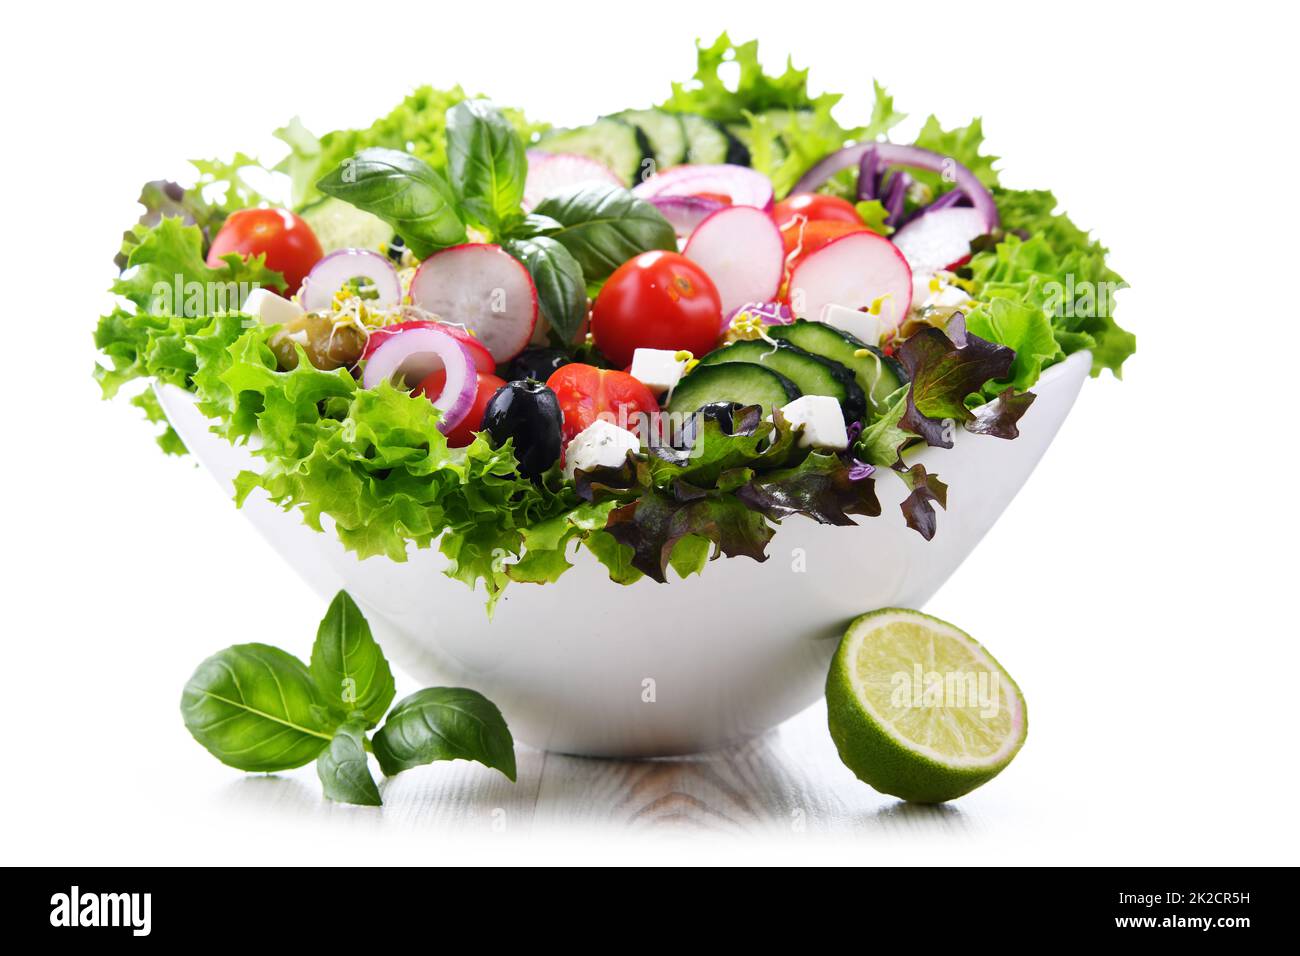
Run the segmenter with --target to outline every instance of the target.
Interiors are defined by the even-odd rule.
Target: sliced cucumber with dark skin
[[[764,366],[738,362],[697,367],[683,378],[674,389],[667,407],[668,412],[691,414],[706,405],[722,402],[733,402],[742,406],[759,405],[766,415],[799,397],[801,391],[790,379]]]
[[[778,341],[776,346],[761,340],[738,341],[707,354],[700,361],[701,368],[724,363],[750,363],[770,368],[794,382],[802,394],[831,396],[840,402],[845,419],[849,423],[860,420],[866,412],[866,396],[856,381],[853,372],[843,365],[831,359],[810,353],[788,342]]]
[[[645,135],[639,127],[613,118],[603,118],[587,126],[564,130],[554,130],[543,135],[537,145],[540,150],[556,153],[573,153],[584,155],[603,163],[630,185],[640,179],[644,161],[654,159],[654,153]]]
[[[743,155],[743,163],[734,158],[727,161],[740,165],[750,165],[752,161],[751,152],[752,130],[748,123],[731,123],[724,126],[724,130],[734,143],[737,153]],[[778,137],[771,139],[772,156],[771,161],[773,166],[779,165],[787,156],[788,151],[783,141]]]
[[[613,115],[609,118],[631,124],[642,132],[649,143],[658,169],[665,169],[685,161],[687,153],[687,135],[682,121],[677,115],[654,109],[628,110]]]
[[[852,372],[858,384],[869,398],[873,413],[882,410],[886,399],[907,381],[906,373],[898,362],[887,356],[878,348],[865,344],[850,334],[823,323],[800,319],[789,325],[770,327],[767,331],[772,338],[789,343],[815,355],[824,357],[844,365]],[[864,350],[869,354],[861,355]]]
[[[728,128],[719,124],[719,128],[727,138],[727,151],[725,159],[725,163],[734,165],[751,166],[751,154],[747,144],[733,134]]]
[[[693,114],[683,114],[679,117],[685,130],[687,145],[687,162],[694,164],[721,164],[731,162],[728,157],[732,140],[728,136],[718,125],[707,119]],[[746,151],[746,165],[748,155]]]

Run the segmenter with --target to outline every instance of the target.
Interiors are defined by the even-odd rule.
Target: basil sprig
[[[624,262],[642,252],[658,249],[675,251],[677,247],[674,229],[656,207],[621,186],[599,184],[571,187],[545,199],[536,207],[535,214],[559,224],[547,230],[547,235],[564,245],[579,262],[587,280],[604,280]]]
[[[537,289],[540,312],[554,333],[555,345],[571,346],[589,312],[588,289],[628,259],[651,249],[676,249],[674,229],[656,208],[623,188],[602,184],[574,187],[544,201],[533,214],[525,214],[522,203],[527,173],[526,145],[509,121],[487,100],[465,100],[448,110],[446,126],[447,178],[420,159],[397,150],[377,148],[362,150],[316,184],[321,192],[350,203],[387,221],[417,257],[424,258],[443,248],[465,242],[473,231],[476,240],[497,242],[527,268]]]
[[[457,199],[444,177],[421,159],[399,150],[374,147],[360,151],[318,182],[316,187],[327,195],[343,200],[387,222],[417,256],[423,258],[442,248],[465,242],[467,238],[466,227],[457,208]]]
[[[465,688],[428,688],[403,699],[383,720],[396,692],[391,670],[359,608],[345,590],[338,592],[321,623],[308,666],[283,650],[263,644],[243,644],[226,648],[202,662],[183,690],[181,709],[187,729],[213,756],[230,766],[250,772],[274,772],[299,767],[315,759],[324,794],[334,801],[366,805],[381,805],[381,795],[368,766],[367,752],[373,750],[385,775],[440,760],[468,759],[499,770],[514,782],[517,773],[511,732],[497,707],[479,693]],[[365,733],[383,721],[371,744]]]
[[[495,235],[500,235],[504,227],[523,217],[521,209],[527,172],[526,150],[521,138],[510,123],[498,110],[485,100],[466,100],[448,110],[446,118],[446,135],[449,170],[464,211],[468,217]]]
[[[522,263],[529,272],[537,292],[539,308],[558,338],[560,344],[570,343],[577,335],[587,314],[588,298],[582,267],[563,244],[545,235],[530,236],[505,240],[504,248]]]

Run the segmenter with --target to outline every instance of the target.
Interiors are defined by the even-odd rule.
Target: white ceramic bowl
[[[914,457],[947,482],[951,492],[935,538],[928,543],[905,525],[898,506],[904,496],[902,482],[887,474],[877,476],[883,516],[861,519],[857,528],[823,526],[801,517],[786,519],[769,545],[768,561],[719,558],[691,579],[618,585],[584,548],[572,558],[575,566],[557,582],[545,585],[511,584],[489,622],[483,594],[443,575],[446,560],[434,549],[412,550],[406,564],[379,557],[356,560],[331,533],[316,533],[260,495],[251,496],[242,512],[324,599],[345,587],[365,610],[378,639],[393,660],[425,685],[452,684],[481,690],[502,708],[516,739],[547,749],[586,755],[648,756],[697,752],[760,733],[805,708],[821,694],[828,663],[848,619],[884,605],[920,608],[966,558],[1025,482],[1069,412],[1090,367],[1091,355],[1080,353],[1047,371],[1034,389],[1038,397],[1020,423],[1020,437],[1010,442],[959,430],[952,450],[926,448]],[[189,394],[170,385],[156,390],[169,419],[188,447],[230,496],[235,473],[258,467],[257,459],[212,434]]]

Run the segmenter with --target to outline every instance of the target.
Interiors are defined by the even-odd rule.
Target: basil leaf
[[[563,344],[571,343],[578,333],[587,314],[588,300],[582,268],[568,250],[556,240],[545,236],[537,236],[533,238],[506,240],[505,249],[526,266],[535,285],[542,314]]]
[[[339,591],[320,624],[311,654],[310,673],[330,708],[344,718],[360,712],[367,728],[378,725],[396,694],[392,672],[361,611],[346,591]]]
[[[477,761],[502,772],[513,782],[517,777],[512,737],[504,719],[495,705],[481,694],[469,689],[440,687],[421,690],[401,700],[373,739],[374,752],[384,773],[390,775],[438,760],[466,759]]]
[[[507,232],[507,237],[522,238],[529,238],[541,235],[548,235],[562,228],[562,224],[546,216],[541,216],[534,213],[529,213],[520,220],[513,224]]]
[[[604,279],[627,260],[642,252],[657,249],[677,251],[675,230],[654,206],[620,187],[606,184],[591,184],[584,186],[575,186],[546,198],[534,210],[535,215],[547,217],[559,223],[561,228],[550,230],[548,234],[567,248],[578,261],[588,281]]]
[[[187,729],[202,746],[223,763],[249,772],[272,772],[301,766],[313,760],[330,741],[337,722],[331,719],[304,663],[278,648],[260,644],[241,644],[223,650],[203,661],[185,686],[180,707]]]
[[[377,786],[369,770],[365,747],[364,726],[358,721],[350,721],[338,727],[333,738],[317,760],[316,768],[325,796],[338,802],[379,807],[382,802]]]
[[[315,184],[323,192],[373,214],[389,224],[418,257],[424,257],[439,249],[465,242],[467,237],[465,227],[456,211],[456,199],[445,179],[424,161],[399,150],[376,147],[362,150]]]
[[[487,100],[464,100],[447,111],[446,126],[448,161],[451,178],[466,212],[481,225],[497,234],[503,224],[519,218],[527,171],[525,148],[521,138],[509,121]]]

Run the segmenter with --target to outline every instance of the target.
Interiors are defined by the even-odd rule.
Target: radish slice
[[[729,207],[719,200],[702,196],[662,196],[649,198],[649,202],[656,207],[673,226],[678,237],[683,238],[690,236],[697,226],[714,213]]]
[[[869,231],[842,235],[799,261],[790,278],[790,303],[798,316],[821,320],[825,306],[837,305],[852,309],[869,307],[880,298],[882,325],[887,328],[897,327],[907,315],[912,295],[911,271],[905,258],[889,240]]]
[[[633,188],[632,192],[639,197],[648,200],[656,197],[679,196],[692,196],[706,194],[728,196],[733,205],[755,207],[766,211],[771,209],[774,199],[772,183],[765,175],[747,167],[727,164],[680,165],[658,173]]]
[[[912,220],[892,237],[894,243],[907,260],[913,271],[934,271],[945,267],[969,255],[971,241],[987,233],[984,217],[978,210],[966,207],[950,207],[933,211]]]
[[[784,265],[784,247],[780,231],[767,213],[749,206],[730,206],[712,214],[695,229],[683,251],[684,255],[701,266],[717,288],[721,301],[723,314],[728,314],[746,303],[774,299],[778,293]]]
[[[378,309],[395,307],[402,299],[401,284],[393,264],[387,257],[366,249],[343,249],[331,253],[318,261],[303,281],[299,294],[300,305],[308,312],[326,311],[331,308],[335,294],[352,280],[361,278],[371,281],[376,292],[376,298],[365,300],[367,305]]]
[[[361,382],[365,388],[374,388],[387,379],[408,387],[415,387],[435,371],[446,370],[446,382],[441,394],[431,403],[443,413],[437,427],[444,434],[456,427],[466,416],[473,404],[477,389],[477,373],[472,356],[465,344],[440,328],[415,327],[404,329],[386,336],[371,353],[365,364]]]
[[[496,364],[491,355],[479,341],[463,329],[437,321],[429,320],[412,320],[382,327],[371,332],[361,358],[366,360],[386,339],[406,330],[416,328],[432,328],[445,332],[465,345],[478,372],[495,373]]]
[[[412,279],[409,293],[412,304],[436,315],[448,324],[462,326],[474,335],[498,363],[508,362],[526,347],[537,323],[538,309],[536,290],[529,272],[519,261],[494,244],[464,244],[440,251],[422,262]]]
[[[524,211],[530,211],[545,198],[568,187],[593,183],[608,183],[621,187],[625,185],[622,179],[606,166],[598,161],[580,154],[557,153],[553,154],[540,150],[527,150],[528,169],[523,200]]]

